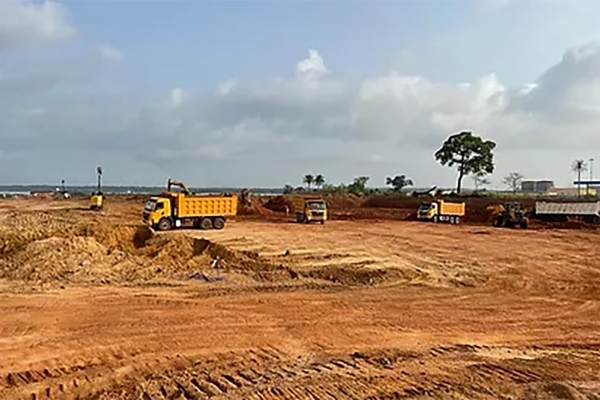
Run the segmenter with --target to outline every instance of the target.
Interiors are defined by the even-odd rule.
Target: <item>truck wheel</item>
[[[528,221],[526,220],[522,220],[520,223],[520,228],[524,230],[528,228]]]
[[[225,220],[223,218],[219,217],[217,217],[213,222],[212,224],[214,228],[215,229],[219,230],[224,228],[225,224]]]
[[[201,229],[205,230],[209,230],[213,228],[213,224],[211,220],[209,218],[205,218],[201,220],[200,225]]]
[[[163,218],[159,221],[158,225],[158,229],[161,231],[166,231],[172,229],[172,225],[173,227],[171,220],[168,218]]]
[[[323,225],[325,224],[325,220],[321,220],[320,222],[322,226]]]
[[[432,218],[432,222],[435,223],[439,222],[438,221],[438,216],[436,215]]]

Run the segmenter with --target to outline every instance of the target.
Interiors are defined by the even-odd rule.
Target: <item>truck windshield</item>
[[[308,202],[307,201],[306,206],[308,209],[317,210],[325,210],[326,208],[326,203],[324,202]]]
[[[154,208],[155,203],[156,205],[156,201],[152,200],[148,200],[145,205],[144,209],[147,211],[152,211]]]
[[[430,203],[423,203],[420,205],[420,209],[423,210],[429,210],[427,209],[431,208],[432,204]]]

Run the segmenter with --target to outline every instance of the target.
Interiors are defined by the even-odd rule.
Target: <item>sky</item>
[[[600,157],[600,2],[583,0],[493,0],[347,1],[343,0],[201,1],[84,0],[62,1],[0,0],[0,184],[57,184],[62,178],[70,185],[95,184],[95,166],[102,165],[106,185],[163,185],[170,176],[194,186],[281,187],[286,184],[300,185],[305,174],[323,174],[330,184],[347,183],[357,176],[370,176],[369,186],[384,186],[386,177],[405,174],[419,186],[455,186],[456,170],[439,165],[432,156],[449,135],[466,130],[497,143],[491,188],[503,188],[502,177],[515,170],[529,179],[553,179],[558,186],[571,186],[575,176],[571,168],[573,160]]]

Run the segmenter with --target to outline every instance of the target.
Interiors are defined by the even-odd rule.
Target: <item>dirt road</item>
[[[428,398],[453,399],[496,398],[549,399],[600,399],[600,236],[590,232],[495,230],[485,227],[449,226],[404,222],[332,222],[323,226],[307,226],[288,223],[233,222],[223,231],[170,233],[204,238],[273,265],[282,264],[290,274],[276,279],[258,279],[259,271],[241,278],[241,271],[220,272],[222,280],[213,282],[191,279],[141,283],[134,286],[65,284],[65,289],[0,294],[0,398],[197,399],[209,398],[300,399]]]

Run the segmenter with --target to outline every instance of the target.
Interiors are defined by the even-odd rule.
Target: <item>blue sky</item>
[[[96,164],[104,164],[108,183],[160,184],[169,176],[187,180],[194,185],[270,185],[297,184],[304,172],[322,173],[335,183],[351,180],[354,175],[371,174],[373,185],[380,185],[388,174],[405,173],[421,185],[453,185],[455,172],[437,165],[431,156],[446,136],[459,130],[471,130],[498,141],[497,171],[492,177],[495,186],[501,186],[501,177],[514,169],[531,178],[552,178],[565,185],[572,181],[571,160],[591,157],[600,106],[600,46],[599,3],[585,0],[525,1],[512,0],[360,1],[62,1],[3,0],[0,4],[0,107],[0,183],[38,183],[59,181],[64,176],[73,183],[85,183],[92,178]],[[28,165],[16,171],[8,167],[16,162]]]

